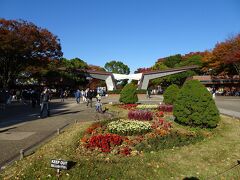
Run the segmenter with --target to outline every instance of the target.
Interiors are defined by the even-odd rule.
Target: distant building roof
[[[190,69],[188,70],[198,68],[198,66],[194,65],[190,66],[188,66],[176,68],[173,68],[164,70],[160,70],[145,72],[143,72],[143,75],[156,74],[166,72],[171,72],[183,70],[187,70]]]

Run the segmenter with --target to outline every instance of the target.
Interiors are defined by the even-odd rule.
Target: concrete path
[[[231,116],[235,117],[240,119],[240,97],[222,96],[217,96],[215,100],[217,106],[220,112],[220,113]]]
[[[33,110],[30,106],[24,105],[15,105],[8,107],[5,112],[0,112],[0,167],[12,160],[18,157],[21,149],[29,150],[44,140],[48,138],[57,133],[57,129],[60,129],[72,123],[84,121],[94,121],[98,118],[109,118],[110,115],[108,113],[102,114],[96,113],[94,108],[87,107],[86,104],[77,104],[73,99],[69,99],[62,103],[58,100],[54,100],[51,104],[52,109],[51,112],[51,116],[47,118],[38,118],[39,112],[39,108]]]

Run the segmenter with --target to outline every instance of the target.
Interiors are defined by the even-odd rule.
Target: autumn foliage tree
[[[210,67],[217,69],[223,69],[227,67],[225,66],[233,66],[238,74],[240,74],[240,34],[239,34],[234,37],[230,38],[223,42],[219,43],[217,43],[211,53],[210,51],[204,58],[205,62],[209,64]]]
[[[33,23],[21,20],[12,20],[0,19],[0,73],[0,83],[3,87],[7,87],[15,80],[19,73],[29,66],[37,66],[35,67],[46,65],[52,60],[59,60],[62,56],[60,41],[57,37],[47,30],[36,26]]]

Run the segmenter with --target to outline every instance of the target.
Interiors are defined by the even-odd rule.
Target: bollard
[[[58,136],[60,133],[60,129],[58,127],[57,132]]]
[[[24,149],[21,149],[20,152],[20,159],[21,161],[24,157]]]

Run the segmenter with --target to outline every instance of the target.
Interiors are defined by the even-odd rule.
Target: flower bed
[[[117,146],[121,145],[123,140],[121,136],[114,134],[104,134],[106,135],[99,134],[101,135],[96,135],[91,137],[86,145],[87,148],[91,148],[93,149],[97,148],[101,149],[102,152],[110,152],[111,150],[111,146]]]
[[[161,111],[166,112],[172,112],[173,110],[173,105],[159,105],[158,109]]]
[[[107,125],[109,132],[118,134],[123,135],[130,135],[143,134],[150,131],[151,129],[151,124],[148,122],[144,122],[132,120],[119,119],[121,120],[111,122]]]
[[[128,113],[128,117],[129,119],[140,120],[145,120],[149,121],[152,120],[153,116],[153,113],[150,111],[137,110],[135,111],[129,111]]]
[[[142,105],[137,107],[144,110],[144,108],[149,109],[149,111],[135,110],[136,105],[122,105],[119,107],[123,107],[129,109],[128,116],[129,119],[119,119],[103,121],[92,124],[89,128],[87,128],[80,142],[80,145],[77,152],[81,152],[83,156],[84,155],[97,155],[109,153],[116,155],[118,154],[123,155],[136,155],[144,151],[155,151],[163,149],[168,148],[190,144],[202,139],[200,136],[187,136],[186,138],[184,134],[171,134],[175,132],[174,131],[172,123],[174,117],[170,114],[165,112],[172,112],[172,106],[168,105]],[[137,120],[148,120],[146,121],[139,121]]]
[[[141,104],[143,105],[137,105],[136,108],[139,109],[158,109],[159,107],[159,105],[145,104]]]
[[[119,105],[119,107],[127,110],[132,110],[136,108],[137,104],[122,104],[124,105]]]
[[[200,141],[204,139],[204,136],[201,134],[195,134],[188,132],[188,134],[181,134],[181,133],[177,131],[175,132],[170,133],[163,135],[165,136],[155,136],[151,138],[149,138],[145,141],[139,143],[134,147],[139,151],[143,151],[147,152],[154,151],[158,151],[163,149],[167,149],[176,147],[180,147],[186,145],[193,144]]]

